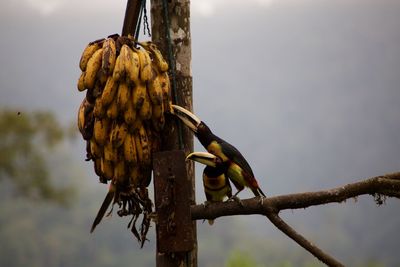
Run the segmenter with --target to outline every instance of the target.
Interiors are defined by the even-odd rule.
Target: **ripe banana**
[[[144,165],[150,165],[151,163],[151,157],[150,144],[147,135],[146,131],[143,125],[140,127],[138,132],[136,134],[135,138],[135,142],[137,150],[138,150],[138,141],[136,140],[136,136],[140,137],[139,138],[141,151],[141,159],[138,154],[138,160]]]
[[[96,158],[94,159],[101,158],[103,153],[102,149],[96,142],[93,138],[89,141],[90,143],[90,150],[92,157]]]
[[[115,121],[114,122],[111,129],[110,136],[110,141],[113,147],[117,148],[121,146],[123,144],[128,132],[128,130],[127,126],[124,122],[120,123],[119,123]]]
[[[99,118],[95,118],[94,123],[94,128],[93,132],[94,138],[98,145],[104,146],[107,140],[110,124],[109,120],[106,118],[101,119]]]
[[[122,81],[125,77],[126,73],[126,69],[125,67],[127,63],[125,62],[129,61],[129,49],[128,45],[124,44],[123,44],[120,50],[120,52],[116,60],[115,66],[113,74],[114,79],[118,81]]]
[[[100,47],[99,43],[95,42],[96,43],[91,43],[87,45],[82,54],[81,57],[79,65],[81,70],[84,71],[85,71],[89,60],[92,56]]]
[[[127,59],[128,60],[124,61],[126,75],[127,81],[131,84],[136,84],[139,80],[139,75],[140,67],[139,58],[138,54],[129,47],[127,45],[123,45],[126,46],[127,54]]]
[[[105,160],[105,159],[103,156],[101,163],[101,171],[104,177],[105,177],[109,180],[111,180],[114,174],[114,170],[113,163],[110,161]]]
[[[103,148],[103,151],[104,159],[111,162],[116,162],[120,159],[117,148],[113,147],[111,142],[107,141]]]
[[[84,99],[81,103],[79,107],[78,114],[78,124],[78,128],[81,134],[83,135],[83,133],[85,122],[85,110],[87,103],[86,98],[85,97]]]
[[[164,111],[167,112],[171,113],[172,111],[172,110],[171,89],[169,77],[167,72],[166,72],[159,74],[160,86],[161,84],[163,99]]]
[[[106,113],[107,113],[107,117],[113,120],[114,120],[118,117],[118,113],[117,98],[114,98],[114,99],[108,107]]]
[[[112,74],[115,66],[116,58],[116,46],[115,42],[113,38],[108,38],[104,41],[103,45],[102,64],[102,69],[107,76]]]
[[[109,76],[102,68],[100,68],[97,73],[96,82],[97,85],[98,83],[101,88],[101,92],[103,90],[105,83],[106,83]]]
[[[95,101],[93,112],[93,115],[98,118],[102,118],[104,117],[106,113],[106,109],[103,106],[100,98],[97,98]]]
[[[152,53],[155,64],[160,72],[166,72],[168,69],[168,64],[164,58],[163,57],[160,51],[157,47],[156,45],[151,42],[143,42],[145,43],[140,43],[144,48]]]
[[[134,188],[137,188],[139,184],[139,179],[140,173],[139,166],[137,165],[130,165],[128,169],[128,175],[130,183]]]
[[[130,91],[128,84],[125,82],[120,82],[117,93],[117,102],[118,110],[122,112],[124,112],[127,108],[127,104],[130,100],[131,102],[130,95]]]
[[[104,89],[101,96],[102,105],[105,107],[107,107],[113,100],[117,92],[118,86],[118,82],[112,77],[114,76],[110,76],[107,81],[105,85]]]
[[[163,99],[163,94],[161,85],[159,77],[156,70],[155,71],[153,68],[152,77],[147,83],[147,90],[149,94],[151,101],[153,105],[159,105],[162,103]]]
[[[122,51],[119,52],[121,53],[117,56],[113,72],[112,76],[116,82],[117,81],[122,80],[122,79],[125,75],[125,69],[124,62],[122,58]]]
[[[128,133],[124,141],[123,149],[124,155],[124,159],[128,162],[132,164],[137,164],[137,158],[135,140],[135,139],[133,135],[134,134]]]
[[[79,64],[82,71],[77,83],[78,90],[83,91],[87,89],[85,98],[79,107],[78,116],[78,128],[86,142],[87,160],[92,160],[95,172],[103,184],[111,180],[112,187],[93,225],[92,230],[99,223],[111,201],[120,204],[127,199],[134,205],[142,205],[142,202],[136,203],[137,199],[130,198],[129,193],[136,192],[141,200],[147,200],[147,187],[151,181],[152,164],[152,153],[159,151],[161,144],[160,131],[165,123],[164,112],[171,112],[171,87],[167,71],[169,65],[162,56],[160,50],[151,42],[142,43],[140,48],[133,47],[134,40],[130,37],[121,37],[114,35],[91,43],[83,51]],[[119,211],[126,215],[129,211],[125,209]]]
[[[140,127],[142,127],[143,123],[141,118],[136,118],[136,119],[133,124],[130,128],[130,130],[134,132],[135,134],[138,130],[139,132]]]
[[[128,101],[126,111],[125,109],[124,116],[124,120],[128,127],[133,125],[137,115],[136,109],[134,108],[133,103],[132,101]]]
[[[142,105],[139,111],[139,115],[141,119],[146,120],[150,119],[152,116],[152,107],[150,99],[148,92],[145,92],[145,97]]]
[[[147,81],[151,78],[152,74],[151,60],[150,56],[146,50],[144,49],[137,49],[138,57],[139,55],[140,69],[140,78],[143,82]]]
[[[154,127],[157,131],[161,131],[163,128],[165,124],[164,109],[162,102],[160,105],[153,105],[152,108],[152,122]]]
[[[101,163],[102,159],[100,158],[95,158],[94,161],[94,170],[97,176],[102,177],[103,175],[101,169]]]
[[[90,89],[94,87],[96,79],[97,72],[98,72],[101,66],[102,53],[103,49],[101,48],[97,50],[96,50],[92,56],[87,63],[85,75],[84,80],[84,84],[86,88]]]
[[[81,134],[84,140],[89,140],[92,138],[93,132],[94,119],[93,112],[93,105],[92,105],[88,102],[86,98],[85,97],[79,108],[78,115],[78,127]]]
[[[161,147],[161,137],[160,133],[155,131],[152,129],[151,129],[150,125],[145,125],[145,129],[148,136],[148,138],[151,148],[150,146],[151,153],[154,153],[159,151]]]
[[[94,95],[94,89],[92,88],[88,88],[86,91],[86,97],[87,101],[91,104],[95,104],[94,103],[96,99]]]
[[[126,173],[126,169],[125,162],[124,160],[120,160],[114,164],[114,172],[113,177],[118,185],[119,186],[125,186],[129,185],[127,183],[129,180],[129,178]]]
[[[80,92],[84,91],[86,88],[84,84],[84,80],[85,72],[82,72],[78,80],[77,87]]]
[[[138,82],[132,91],[132,99],[135,109],[139,110],[142,106],[146,96],[146,86],[144,83],[140,82]]]

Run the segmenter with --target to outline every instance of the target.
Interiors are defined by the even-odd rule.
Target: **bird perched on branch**
[[[255,196],[260,196],[267,197],[260,188],[251,168],[247,161],[239,151],[232,145],[212,133],[208,126],[195,115],[189,111],[177,105],[172,105],[173,110],[173,114],[177,116],[184,124],[192,130],[200,142],[206,149],[210,153],[221,159],[226,166],[226,170],[225,174],[233,183],[238,191],[234,194],[235,198],[245,187],[249,187]]]
[[[214,155],[206,152],[194,152],[190,154],[185,158],[204,164],[206,166],[203,172],[203,184],[206,197],[206,205],[213,202],[223,202],[226,196],[229,200],[232,196],[232,191],[231,186],[229,180],[225,175],[227,169],[227,165],[223,163],[221,159]],[[213,224],[213,220],[207,220],[211,226]]]

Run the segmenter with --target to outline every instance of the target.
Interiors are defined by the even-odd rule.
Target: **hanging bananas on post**
[[[149,42],[139,43],[131,37],[122,37],[115,34],[108,37],[89,43],[83,52],[79,64],[82,72],[79,77],[77,87],[80,92],[86,91],[86,96],[79,107],[78,118],[78,127],[83,139],[87,141],[86,151],[87,161],[93,161],[95,172],[101,183],[110,183],[110,188],[91,228],[91,233],[106,214],[109,207],[118,204],[120,216],[133,215],[132,221],[128,225],[143,247],[150,220],[147,215],[152,212],[152,205],[147,193],[147,187],[151,181],[152,159],[152,153],[157,152],[160,146],[160,132],[163,128],[165,120],[164,114],[172,110],[170,81],[167,73],[168,64],[155,44]],[[141,213],[144,217],[139,234],[135,225],[137,218]]]

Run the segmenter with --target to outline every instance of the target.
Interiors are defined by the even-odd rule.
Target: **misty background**
[[[268,196],[332,188],[373,176],[400,170],[400,50],[400,2],[396,0],[280,0],[229,1],[225,0],[193,0],[191,4],[192,68],[193,77],[194,111],[215,133],[236,146],[248,160],[263,190]],[[127,1],[29,0],[16,1],[3,0],[0,5],[0,107],[28,113],[37,110],[52,111],[63,126],[76,122],[77,110],[84,95],[75,88],[80,72],[78,65],[81,53],[88,42],[121,31]],[[91,163],[85,162],[85,143],[79,138],[66,140],[47,156],[54,182],[73,185],[77,192],[69,209],[46,203],[34,202],[9,194],[10,186],[2,180],[0,184],[0,266],[15,266],[149,266],[155,266],[155,245],[154,226],[143,251],[126,228],[127,220],[116,215],[103,221],[92,235],[89,228],[107,190],[106,186],[99,184]],[[388,199],[379,208],[371,195],[342,203],[283,212],[282,216],[297,230],[325,251],[349,266],[400,266],[398,227],[400,223],[399,200]],[[218,218],[213,226],[198,221],[198,248],[199,266],[224,266],[238,255],[250,258],[256,266],[324,266],[311,255],[280,232],[260,215]],[[201,180],[202,166],[196,166],[197,203],[205,202]],[[252,197],[249,192],[242,192],[240,198]],[[204,150],[196,140],[195,150]]]

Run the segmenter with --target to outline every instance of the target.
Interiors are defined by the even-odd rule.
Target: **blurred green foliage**
[[[54,147],[62,141],[65,136],[63,127],[57,121],[52,113],[39,111],[32,112],[12,110],[2,110],[0,113],[0,180],[8,179],[13,186],[15,193],[32,199],[49,200],[63,205],[68,204],[69,197],[72,192],[72,188],[58,188],[51,183],[49,177],[49,166],[47,166],[45,158],[49,157],[53,153]]]

